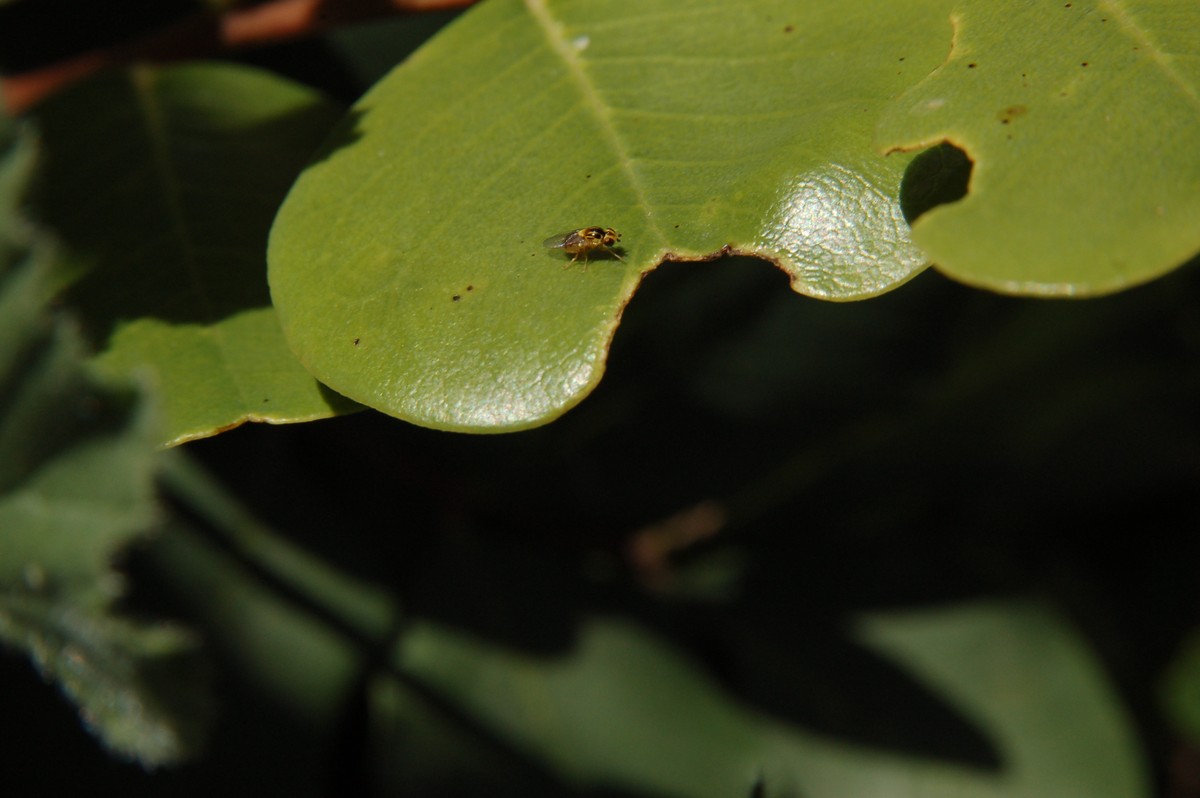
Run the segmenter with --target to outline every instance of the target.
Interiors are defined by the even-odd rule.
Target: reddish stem
[[[218,17],[200,14],[131,40],[74,56],[49,66],[0,79],[0,99],[9,114],[18,115],[51,94],[104,68],[140,61],[166,62],[190,58],[209,57],[215,54],[313,35],[325,29],[363,20],[395,14],[408,14],[465,7],[476,0],[275,0],[252,8],[232,10]]]

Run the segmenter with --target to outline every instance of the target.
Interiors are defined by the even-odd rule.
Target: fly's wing
[[[577,246],[582,243],[582,238],[579,236],[578,231],[570,231],[570,232],[550,237],[543,242],[543,246],[547,248],[565,248],[573,246]]]

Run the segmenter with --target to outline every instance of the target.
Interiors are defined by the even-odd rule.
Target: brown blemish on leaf
[[[997,116],[1001,124],[1009,124],[1016,119],[1026,114],[1028,110],[1026,106],[1020,105],[1014,105],[1006,108],[999,112]]]
[[[739,252],[733,248],[731,244],[725,244],[721,249],[709,254],[697,256],[685,256],[671,252],[667,252],[662,255],[662,262],[709,262],[727,256],[738,254],[748,254]]]

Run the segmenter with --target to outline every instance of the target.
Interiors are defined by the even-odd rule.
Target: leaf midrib
[[[1195,86],[1190,84],[1175,68],[1170,61],[1169,54],[1152,38],[1144,27],[1135,19],[1122,2],[1115,0],[1102,0],[1100,7],[1106,9],[1110,15],[1116,18],[1122,28],[1140,45],[1148,52],[1169,81],[1178,87],[1185,95],[1196,109],[1200,112],[1200,94]]]
[[[171,225],[171,231],[179,243],[180,261],[191,285],[193,298],[201,305],[203,317],[214,321],[205,326],[221,355],[218,361],[225,378],[236,392],[244,416],[252,405],[248,392],[230,365],[227,340],[216,316],[215,308],[200,278],[199,247],[189,228],[182,196],[182,185],[171,154],[164,116],[155,93],[156,84],[161,73],[148,68],[135,68],[131,73],[131,81],[137,98],[136,105],[141,111],[149,142],[149,158],[158,177]]]
[[[601,133],[625,175],[643,212],[646,224],[664,246],[667,242],[667,237],[656,223],[642,183],[633,167],[629,152],[618,132],[606,105],[573,48],[561,34],[562,25],[553,18],[546,7],[545,0],[522,0],[531,16],[541,29],[552,51],[560,58],[578,89],[583,102],[595,119]]]

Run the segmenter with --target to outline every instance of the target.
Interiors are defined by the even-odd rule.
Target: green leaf
[[[944,56],[945,43],[929,32],[944,29],[946,12],[938,3],[900,7],[893,3],[803,4],[773,0],[699,6],[674,2],[563,2],[492,0],[471,9],[366,95],[292,190],[272,230],[269,258],[272,293],[285,333],[301,360],[320,380],[356,401],[422,425],[459,430],[513,430],[547,423],[577,403],[598,383],[620,314],[644,275],[664,259],[706,259],[731,251],[761,255],[779,264],[800,293],[839,301],[873,296],[902,283],[924,267],[896,198],[906,160],[880,157],[871,143],[876,117],[888,100],[931,71]],[[546,237],[588,225],[614,226],[623,236],[616,254],[569,267],[565,252],[542,247]]]
[[[752,712],[726,694],[682,654],[628,622],[598,617],[583,625],[577,647],[562,659],[542,659],[506,650],[428,624],[413,627],[398,653],[397,666],[526,752],[541,759],[571,782],[657,795],[704,796],[747,795],[760,777],[768,795],[839,796],[893,795],[1018,797],[1079,795],[1133,798],[1150,794],[1132,732],[1085,646],[1051,613],[1029,602],[997,602],[862,618],[857,635],[864,644],[914,675],[987,735],[999,754],[998,770],[933,759],[905,757],[802,730]]]
[[[153,481],[157,434],[156,416],[130,389],[119,390],[96,379],[84,366],[84,347],[73,325],[46,312],[51,270],[45,241],[12,214],[32,162],[32,138],[24,135],[0,165],[0,377],[0,640],[27,652],[45,677],[56,681],[79,707],[85,723],[113,750],[150,766],[177,761],[195,752],[207,726],[206,693],[195,689],[194,641],[184,632],[167,626],[135,623],[111,614],[109,605],[120,593],[121,581],[110,565],[116,553],[145,533],[158,518]]]
[[[162,396],[166,443],[174,443],[219,432],[248,420],[278,422],[309,420],[347,409],[350,405],[317,384],[290,354],[270,305],[265,276],[265,239],[273,216],[294,176],[337,118],[338,110],[313,91],[247,67],[205,64],[158,69],[143,67],[108,75],[54,97],[35,111],[47,153],[47,169],[40,191],[40,213],[62,240],[69,302],[80,311],[84,325],[100,348],[98,364],[111,375],[151,369]]]
[[[1200,71],[1200,4],[1131,4],[1088,0],[1066,3],[1028,3],[964,0],[953,13],[954,43],[944,63],[894,103],[879,125],[881,149],[913,149],[948,141],[966,151],[974,165],[966,199],[934,210],[914,223],[913,236],[944,273],[965,282],[1006,292],[1039,295],[1091,295],[1123,289],[1166,273],[1200,251]]]

